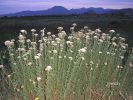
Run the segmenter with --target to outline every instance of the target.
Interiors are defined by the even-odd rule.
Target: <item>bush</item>
[[[64,32],[62,27],[58,27],[58,36],[56,36],[50,32],[45,35],[45,29],[41,30],[37,35],[35,28],[31,30],[31,38],[27,38],[27,33],[25,30],[21,30],[18,41],[13,40],[9,41],[5,41],[5,45],[7,46],[9,55],[9,59],[11,68],[11,71],[5,71],[6,69],[2,67],[3,76],[5,81],[8,85],[8,87],[12,93],[13,100],[74,100],[118,100],[122,100],[127,98],[133,91],[133,77],[132,79],[133,71],[133,65],[132,61],[133,57],[133,53],[131,49],[128,55],[125,58],[125,54],[129,48],[125,42],[125,38],[120,37],[114,35],[115,31],[110,29],[109,34],[102,33],[100,29],[96,29],[95,31],[90,30],[86,26],[82,29],[76,33],[75,30],[76,24],[72,24],[74,25],[70,29],[72,34],[68,35]]]

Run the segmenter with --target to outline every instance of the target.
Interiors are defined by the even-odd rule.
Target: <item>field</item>
[[[33,28],[37,29],[37,31],[46,27],[46,32],[51,31],[51,32],[56,34],[57,32],[57,27],[60,26],[64,27],[64,29],[69,35],[69,27],[70,27],[72,23],[77,23],[78,26],[77,29],[84,28],[82,27],[87,26],[93,30],[97,28],[102,28],[100,29],[104,32],[108,32],[108,30],[112,29],[116,30],[117,33],[122,35],[123,36],[127,38],[129,43],[133,43],[133,18],[128,16],[116,15],[72,15],[68,16],[45,16],[27,17],[15,17],[11,18],[3,17],[5,18],[0,18],[0,46],[5,40],[9,39],[14,38],[18,36],[19,30],[24,29],[25,29],[29,32],[31,31],[29,30]]]
[[[132,30],[133,22],[133,18],[128,16],[114,15],[73,15],[69,16],[47,16],[25,17],[17,17],[9,18],[5,17],[0,19],[0,47],[0,90],[0,100],[132,100],[133,90],[133,77],[132,79],[133,71],[133,33],[133,28]]]

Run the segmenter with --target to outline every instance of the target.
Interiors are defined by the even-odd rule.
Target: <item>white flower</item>
[[[5,67],[4,66],[4,65],[0,65],[0,69]]]
[[[37,35],[39,34],[34,34],[35,37],[39,36]]]
[[[54,38],[57,36],[53,35],[51,36]]]
[[[102,36],[106,36],[107,34],[106,33],[102,33]]]
[[[40,57],[41,55],[41,53],[39,53],[36,55]]]
[[[35,85],[37,83],[34,81],[32,81],[32,84]]]
[[[28,60],[26,59],[28,58],[24,58],[24,61]]]
[[[51,51],[48,51],[48,53],[51,53]]]
[[[99,54],[102,54],[102,51],[99,51]]]
[[[111,30],[108,32],[112,33],[115,33],[115,30]]]
[[[126,49],[126,46],[122,45],[120,46],[124,49]]]
[[[68,36],[68,38],[70,41],[73,37],[74,36]]]
[[[27,39],[26,42],[29,43],[32,41],[29,39]]]
[[[39,43],[42,43],[42,40],[38,40]]]
[[[71,60],[73,60],[73,58],[71,57],[67,57]]]
[[[113,46],[117,46],[117,45],[114,41],[112,44]]]
[[[83,60],[85,60],[85,58],[83,57],[80,58]]]
[[[19,56],[16,58],[20,59],[22,57]]]
[[[24,36],[20,34],[18,38],[20,39],[18,40],[24,40],[25,37]]]
[[[94,39],[98,39],[98,36],[94,36]]]
[[[59,56],[59,60],[60,59],[63,57]]]
[[[124,56],[120,56],[121,59],[124,59]]]
[[[73,31],[74,31],[74,27],[70,27],[70,30]]]
[[[45,28],[40,31],[41,32],[41,36],[44,36],[45,34]]]
[[[102,31],[99,29],[94,30],[98,33],[100,33]]]
[[[104,64],[106,67],[107,63],[107,62],[105,62]]]
[[[46,42],[47,42],[47,38],[45,37],[43,37],[43,41]]]
[[[107,55],[111,54],[109,53],[111,52],[107,52]]]
[[[14,46],[14,42],[12,40],[10,43],[11,46]]]
[[[91,66],[93,64],[95,63],[92,61],[90,61]]]
[[[118,69],[124,68],[122,66],[118,65],[117,66]]]
[[[10,56],[13,56],[15,54],[11,53],[10,52]]]
[[[57,43],[55,41],[51,41],[51,43],[53,46]]]
[[[96,68],[100,67],[99,66],[99,64],[96,64]]]
[[[44,69],[49,72],[51,69],[52,71],[52,67],[50,66],[48,66]]]
[[[31,66],[32,64],[32,62],[28,62],[28,66]]]
[[[73,23],[72,26],[75,27],[78,25],[75,23]]]
[[[85,53],[87,48],[83,47],[85,48],[82,48],[78,50],[80,54],[81,53]]]
[[[88,29],[88,26],[84,26],[84,29]]]
[[[103,43],[103,40],[101,39],[99,39],[99,42]]]
[[[127,39],[120,37],[119,36],[120,41],[125,41]]]
[[[37,31],[35,29],[31,29],[31,33],[32,31],[33,33]]]
[[[25,48],[18,48],[18,51],[23,52],[21,51],[25,51]]]
[[[91,39],[90,36],[87,35],[85,38],[87,39],[85,40],[90,40]]]
[[[74,53],[72,52],[74,51],[70,50],[71,53]]]
[[[7,46],[11,46],[11,44],[9,40],[8,40],[3,43]]]
[[[56,42],[59,43],[60,43],[61,39],[59,38],[55,38]]]
[[[58,27],[57,29],[61,31],[62,29],[63,31],[63,27]]]
[[[55,57],[50,57],[51,60],[55,59],[53,58]]]
[[[41,77],[37,77],[37,81],[40,82],[41,81]]]
[[[20,92],[20,89],[17,88],[17,90],[16,88],[17,92]]]
[[[106,36],[106,39],[109,40],[111,39],[111,36]]]
[[[11,77],[10,73],[9,75],[7,75],[8,78],[12,78]]]
[[[133,67],[133,62],[130,62],[129,65],[131,67]]]
[[[56,54],[57,54],[57,50],[53,50],[53,53]]]
[[[15,40],[16,39],[11,39],[11,42],[14,42]]]
[[[24,30],[20,30],[20,32],[24,33],[26,31]]]
[[[93,70],[92,66],[90,70],[92,71]]]
[[[66,32],[64,31],[60,31],[62,32],[58,33],[58,37],[61,39],[64,39],[66,35]]]
[[[114,56],[116,54],[117,53],[112,53],[110,54]]]
[[[38,43],[35,42],[31,42],[31,45],[34,46]]]
[[[51,32],[47,32],[47,35],[51,35]]]
[[[27,31],[25,30],[20,30],[21,33],[27,34]]]
[[[39,56],[35,56],[35,58],[36,60],[40,58]]]
[[[69,41],[66,41],[66,43],[72,45],[73,42]]]

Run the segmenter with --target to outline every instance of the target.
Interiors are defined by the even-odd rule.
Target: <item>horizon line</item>
[[[1,14],[0,15],[13,14],[26,11],[34,11],[32,12],[37,11],[41,11],[45,10],[45,11],[55,7],[62,7],[68,10],[77,9],[86,8],[84,9],[91,8],[96,8],[109,9],[115,10],[128,9],[133,9],[133,8],[129,7],[117,8],[112,8],[98,7],[92,7],[94,6],[90,7],[86,7],[74,8],[70,8],[58,5],[57,6],[53,6],[46,9],[42,9],[34,10],[27,10],[29,9],[25,10],[22,10],[14,12],[5,13]]]

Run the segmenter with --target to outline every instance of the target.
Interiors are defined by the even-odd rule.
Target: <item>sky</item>
[[[92,7],[96,7],[111,8],[115,9],[128,8],[133,8],[133,0],[0,0],[0,14],[14,13],[16,12],[28,10],[34,11],[39,10],[45,10],[50,8],[54,6],[63,6],[67,8],[67,9],[78,8],[86,7],[87,8]]]

